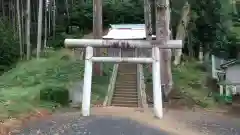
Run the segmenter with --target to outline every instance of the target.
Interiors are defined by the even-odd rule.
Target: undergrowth
[[[196,105],[204,108],[209,107],[213,107],[217,104],[214,101],[213,97],[209,97],[210,89],[205,85],[206,83],[207,73],[203,69],[202,67],[197,61],[193,60],[189,60],[187,61],[183,61],[181,65],[175,66],[173,64],[172,69],[173,79],[174,83],[174,87],[173,92],[172,90],[173,95],[177,95],[181,97],[178,97],[180,101],[178,102],[183,102],[182,104],[189,107],[192,107]],[[146,68],[145,67],[146,82],[147,86],[152,85],[152,75],[148,73]],[[149,87],[150,88],[146,90],[148,91],[152,91],[152,87]],[[153,93],[151,92],[146,92],[151,94]]]
[[[205,107],[203,108],[210,107],[214,107],[216,104],[213,98],[214,97],[209,96],[209,93],[212,91],[206,86],[207,72],[202,69],[204,69],[202,65],[200,65],[197,61],[193,60],[189,60],[178,66],[174,67],[172,72],[173,74],[174,86],[176,91],[180,93],[183,97],[183,98],[187,100],[187,102],[194,102],[190,104],[195,104],[201,107]]]
[[[84,69],[84,61],[77,61],[71,58],[67,50],[61,50],[59,51],[54,51],[46,55],[48,56],[38,59],[33,59],[29,61],[17,63],[16,67],[0,76],[0,119],[5,119],[11,117],[17,117],[17,115],[34,111],[38,108],[45,107],[43,108],[53,109],[61,104],[54,102],[44,101],[40,99],[40,91],[47,89],[59,89],[66,90],[70,87],[72,83],[83,79]],[[106,76],[100,77],[93,77],[92,99],[95,100],[103,99],[107,90],[108,79],[107,75],[111,72],[108,72]],[[111,71],[110,66],[105,66],[106,71]]]

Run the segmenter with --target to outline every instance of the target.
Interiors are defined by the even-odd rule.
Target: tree
[[[177,28],[177,32],[176,39],[179,39],[183,41],[183,45],[184,47],[184,42],[187,35],[187,26],[189,22],[190,18],[189,14],[190,12],[190,6],[187,1],[186,2],[183,8],[182,15],[181,19],[180,20]],[[181,60],[182,53],[182,49],[176,49],[175,54],[174,65],[179,65]]]
[[[48,11],[48,0],[45,0],[45,4],[44,13],[44,49],[48,48],[47,47],[47,39],[48,35],[47,30],[47,25],[48,27],[47,22],[48,21],[47,18],[48,13],[47,15]]]
[[[56,0],[53,0],[53,17],[52,18],[53,22],[52,20],[53,34],[53,38],[55,41],[56,31],[56,14],[57,10],[56,12],[57,9],[56,4]]]
[[[151,13],[151,4],[150,0],[144,0],[144,17],[145,23],[146,37],[147,40],[151,40],[152,36],[152,23],[151,18],[152,20]]]
[[[94,39],[101,39],[102,37],[102,26],[103,28],[102,23],[102,0],[93,0],[93,29]],[[102,67],[104,65],[97,63],[94,64],[95,69],[95,73],[101,75],[103,74]],[[101,49],[97,48],[96,50],[95,48],[95,53],[97,56],[101,56]]]
[[[20,6],[20,2],[21,1],[17,0],[17,6],[16,4],[17,8],[17,16],[18,28],[19,42],[20,54],[21,60],[23,56],[23,49],[22,38],[22,34],[21,21]]]
[[[166,41],[170,39],[169,27],[170,21],[170,16],[169,1],[167,0],[156,0],[156,38],[157,40],[161,40],[164,41],[159,45],[163,45],[167,42]],[[171,50],[169,49],[162,49],[161,51],[160,49],[161,57],[160,55],[161,65],[161,76],[162,84],[164,84],[166,86],[164,90],[166,96],[169,92],[170,92],[172,83],[171,63]],[[162,40],[163,38],[165,40]]]
[[[229,50],[232,42],[233,38],[229,38],[234,34],[231,31],[231,10],[229,2],[225,3],[227,2],[223,0],[214,0],[210,1],[200,0],[196,0],[192,5],[192,11],[194,11],[195,12],[197,16],[194,20],[195,26],[196,24],[195,28],[190,31],[194,35],[197,40],[198,48],[202,47],[204,53],[209,52],[209,51],[213,54],[218,56],[219,57],[223,57],[228,58],[230,55]],[[235,36],[235,40],[237,40],[236,38]]]
[[[40,56],[41,48],[42,34],[42,20],[43,14],[42,16],[43,12],[43,0],[39,0],[39,4],[38,17],[38,28],[37,43],[37,58],[41,57]]]
[[[29,60],[31,56],[31,48],[30,37],[31,23],[31,0],[27,0],[27,5],[26,20],[26,37],[27,51],[27,60]]]

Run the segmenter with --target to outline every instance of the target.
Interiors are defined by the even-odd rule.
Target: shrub
[[[16,34],[14,34],[13,28],[2,18],[0,18],[0,72],[2,72],[8,69],[11,65],[17,61],[20,55],[19,50],[19,45],[18,40]]]
[[[68,105],[69,101],[69,94],[67,89],[62,87],[50,86],[48,87],[46,87],[40,90],[40,100],[44,101],[48,101],[57,103],[63,105]]]

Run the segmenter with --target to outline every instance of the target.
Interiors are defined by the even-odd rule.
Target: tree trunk
[[[93,29],[94,39],[101,39],[102,37],[102,0],[93,0]],[[103,64],[101,63],[96,63],[94,64],[95,74],[96,74],[101,76],[103,73],[103,69],[102,71]],[[94,49],[94,51],[97,56],[101,56],[101,49],[97,48],[98,49]]]
[[[55,39],[56,23],[56,2],[57,1],[53,0],[53,39]]]
[[[159,45],[165,45],[170,36],[169,30],[170,14],[170,10],[168,9],[169,3],[169,1],[167,0],[157,0],[156,3],[156,39],[158,40],[162,40],[162,43]],[[171,76],[171,50],[169,49],[162,49],[161,51],[160,49],[161,56],[160,61],[161,59],[161,78],[162,82],[161,82],[163,86],[169,86],[171,81],[170,81],[172,77]],[[165,87],[164,91],[166,96],[170,91],[170,87]]]
[[[238,14],[238,12],[236,4],[236,0],[230,0],[230,1],[232,5],[233,10],[233,14],[236,15]]]
[[[68,19],[67,26],[69,30],[69,21],[70,17],[69,10],[69,5],[68,0],[65,0],[65,4],[67,15],[67,21]],[[70,31],[72,31],[72,28],[70,28]]]
[[[151,18],[151,8],[150,1],[148,0],[144,0],[144,14],[145,26],[146,38],[147,40],[151,40],[152,38],[152,33]]]
[[[15,13],[16,15],[15,10],[14,1],[10,2],[11,4],[11,12],[12,20],[12,24],[14,33],[14,37],[17,32],[16,31],[17,26],[16,28],[16,17]]]
[[[40,20],[37,20],[37,10],[35,9],[39,8],[39,5],[38,4],[34,4],[37,2],[32,2],[31,5],[32,8],[33,6],[33,10],[31,11],[32,13],[31,17],[33,18],[30,20],[34,20],[31,22],[32,27],[33,26],[32,29],[32,33],[35,33],[33,34],[34,36],[36,32],[37,34],[38,29],[36,25],[34,24],[38,24],[36,23]],[[34,25],[32,25],[33,23]]]
[[[47,31],[47,10],[48,6],[46,5],[48,5],[47,0],[45,0],[45,6],[44,10],[45,14],[44,15],[44,49],[48,48],[47,47],[47,36],[48,38]]]
[[[30,36],[31,22],[31,0],[27,0],[27,6],[26,21],[26,37],[27,51],[27,60],[29,60],[31,56],[31,49]]]
[[[2,4],[1,2],[2,6],[2,14],[4,18],[5,16],[5,5],[4,0],[2,0]]]
[[[49,12],[48,17],[48,35],[52,34],[51,33],[51,28],[52,30],[51,24],[52,10],[52,0],[49,0],[48,7],[48,14]]]
[[[189,57],[194,57],[194,50],[192,44],[192,34],[190,33],[188,33],[188,44],[187,42],[188,53]]]
[[[20,53],[21,60],[23,57],[23,51],[22,38],[22,34],[21,21],[20,6],[20,2],[21,1],[17,0],[17,15],[18,29],[19,39],[19,43],[20,47],[19,45]]]
[[[172,89],[173,84],[172,75],[171,64],[172,66],[171,61],[172,63],[171,57],[172,59],[172,53],[171,49],[167,49],[165,50],[166,52],[166,68],[167,84],[166,82],[167,86],[165,87],[165,91],[166,95],[168,95]],[[166,0],[166,7],[167,5],[166,14],[166,22],[165,20],[166,25],[167,39],[168,40],[170,40],[171,35],[170,26],[171,12],[169,0]]]
[[[189,6],[188,2],[186,2],[183,8],[182,12],[182,16],[179,23],[177,28],[177,32],[176,39],[179,39],[183,41],[183,45],[184,45],[184,41],[186,37],[187,31],[186,29],[188,25],[188,23],[190,19],[189,15],[190,9],[190,4]],[[181,61],[182,53],[182,49],[175,49],[175,54],[174,65],[179,65]]]
[[[26,37],[26,31],[24,23],[25,25],[24,21],[25,23],[24,19],[25,21],[25,12],[23,4],[23,0],[21,0],[21,22],[22,36],[23,50],[24,53],[25,51],[26,46],[25,46],[26,44],[25,39],[26,41],[25,35]]]
[[[151,7],[151,0],[144,0],[144,16],[145,24],[146,40],[150,41],[151,39],[152,41],[152,17],[151,12],[152,14],[151,10],[152,12]],[[144,54],[144,56],[149,55],[147,54],[151,54],[151,50],[141,49],[137,49],[142,51],[140,53],[140,54]],[[149,65],[148,68],[149,72],[152,72],[152,65]]]
[[[200,63],[203,63],[203,59],[204,55],[203,57],[204,53],[203,55],[203,48],[201,44],[199,47],[199,59]]]
[[[37,43],[37,58],[40,58],[41,48],[42,34],[42,21],[43,7],[43,0],[39,0],[39,4],[38,17],[38,28]]]
[[[8,4],[8,20],[10,23],[11,25],[11,1],[9,1]]]

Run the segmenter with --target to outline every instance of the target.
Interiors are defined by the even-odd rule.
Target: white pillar
[[[82,115],[85,116],[89,116],[90,114],[91,97],[91,92],[92,76],[92,69],[93,65],[91,64],[93,64],[91,59],[93,56],[93,48],[89,46],[86,49],[85,65],[84,80],[83,90],[82,105]]]
[[[151,64],[153,65],[152,68],[153,72],[152,70],[153,75],[152,73],[153,85],[153,93],[154,105],[154,109],[155,115],[156,117],[161,119],[163,116],[162,99],[161,81],[160,70],[161,72],[160,67],[160,51],[158,47],[154,47],[152,50],[153,63]]]
[[[212,78],[216,79],[217,78],[215,70],[216,70],[215,60],[215,56],[213,55],[211,55],[211,61],[212,65],[211,63],[212,71]]]
[[[224,95],[223,94],[223,89],[224,89],[222,84],[221,86],[220,84],[220,96]]]
[[[229,96],[232,94],[231,91],[231,86],[230,85],[226,85],[226,91],[225,89],[226,93],[226,94],[224,95]]]
[[[236,85],[232,85],[232,90],[231,94],[234,95],[238,94],[237,93],[237,90]]]

